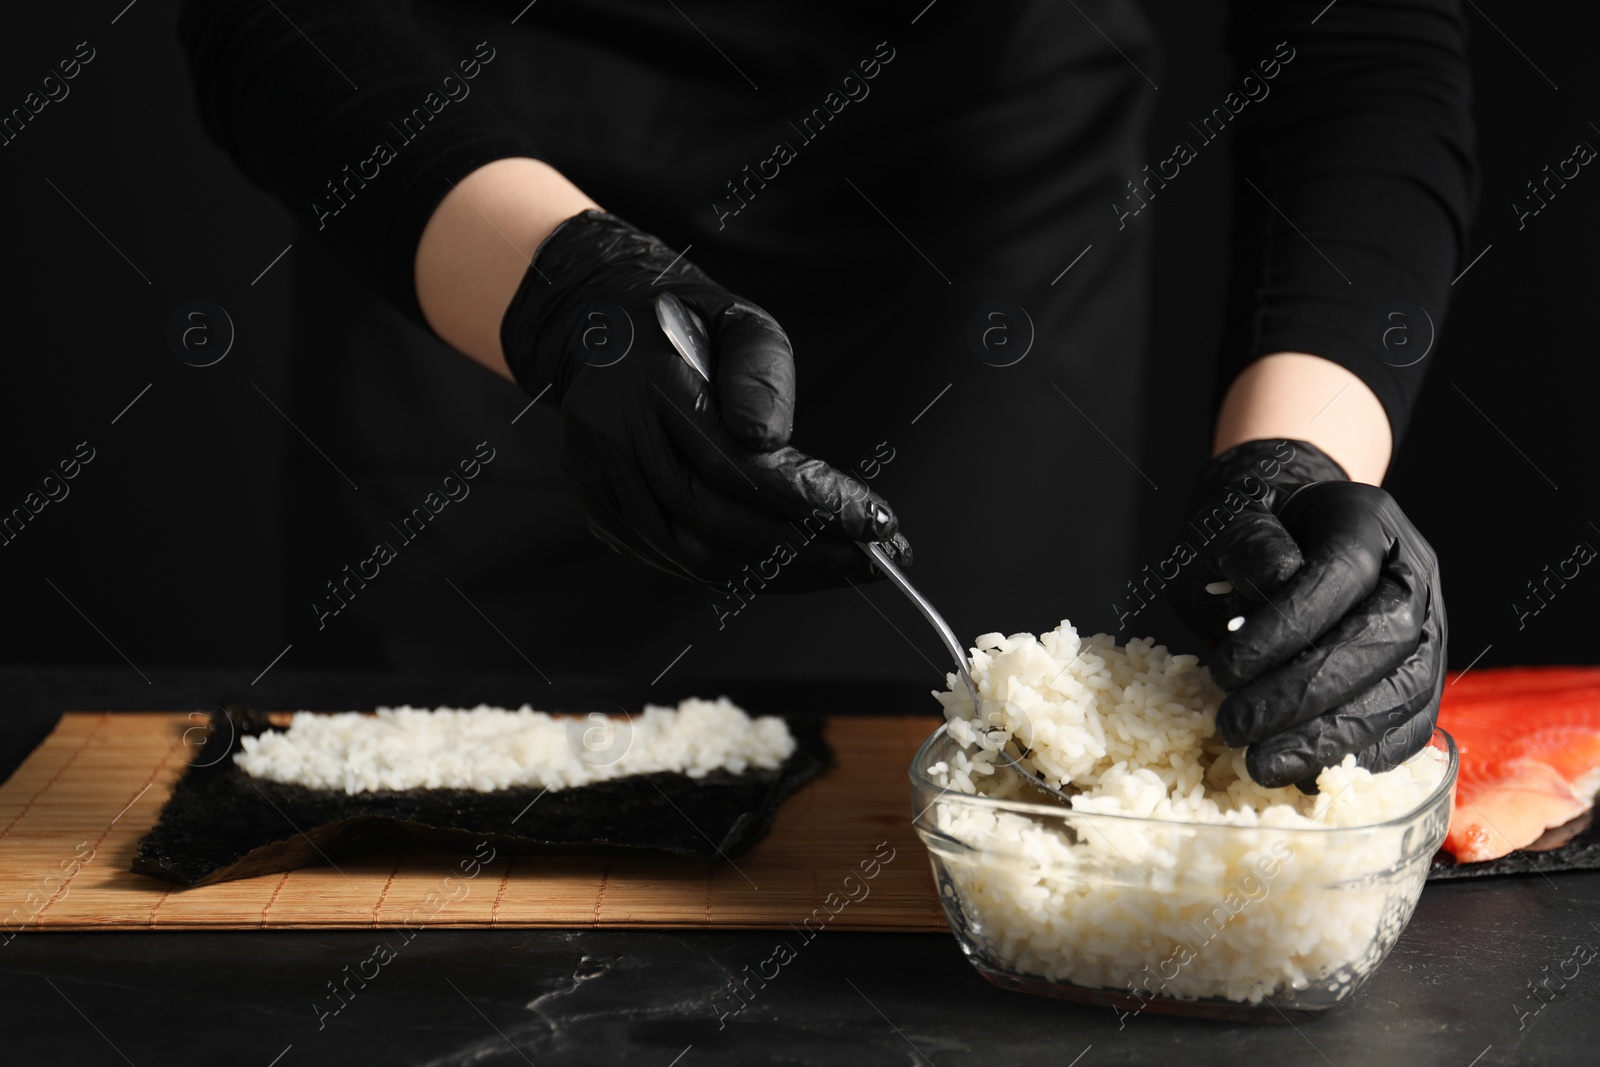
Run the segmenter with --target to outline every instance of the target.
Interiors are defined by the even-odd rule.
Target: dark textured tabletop
[[[391,935],[392,957],[334,1013],[330,987],[373,956],[380,932],[23,933],[0,944],[0,1062],[22,1064],[407,1064],[636,1064],[645,1067],[785,1064],[911,1065],[1324,1064],[1346,1067],[1594,1064],[1600,1053],[1600,871],[1431,883],[1390,959],[1349,1003],[1318,1019],[1273,1025],[1202,1022],[1076,1006],[997,990],[978,978],[948,936],[824,931],[734,1014],[729,990],[734,976],[770,957],[778,933],[421,930],[407,943]],[[554,687],[513,677],[279,673],[250,688],[248,678],[222,672],[152,671],[150,686],[128,672],[5,668],[0,673],[0,771],[8,774],[65,710],[184,708],[215,697],[250,700],[262,707],[367,707],[384,702],[513,702],[594,691],[594,681],[558,679]],[[812,709],[841,688],[832,682],[742,683],[730,696],[762,711]],[[862,712],[925,711],[920,693],[854,686]],[[667,695],[608,691],[619,702]]]

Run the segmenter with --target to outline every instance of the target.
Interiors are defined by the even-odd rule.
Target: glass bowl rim
[[[913,789],[925,788],[939,791],[939,795],[927,803],[913,821],[920,834],[923,817],[934,804],[949,795],[982,808],[1057,818],[1117,820],[1129,824],[1179,827],[1210,832],[1266,831],[1281,834],[1328,834],[1397,829],[1414,822],[1448,795],[1454,795],[1459,769],[1459,752],[1454,738],[1436,724],[1428,743],[1443,738],[1447,754],[1447,765],[1439,783],[1421,802],[1405,813],[1381,822],[1347,826],[1288,826],[1244,825],[1146,817],[1117,813],[1083,811],[1052,804],[1028,802],[969,793],[939,785],[926,776],[927,755],[934,744],[947,733],[949,724],[946,720],[919,745],[908,772]]]

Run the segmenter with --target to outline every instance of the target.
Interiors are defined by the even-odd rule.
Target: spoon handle
[[[975,686],[968,671],[966,652],[950,627],[929,601],[919,592],[879,544],[870,542],[856,542],[857,546],[873,560],[875,564],[906,597],[910,599],[939,634],[956,665],[957,670],[972,698],[975,712],[981,705]]]
[[[965,651],[946,622],[928,600],[920,594],[879,543],[856,542],[857,546],[868,555],[897,588],[911,600],[939,633],[956,664],[957,670],[973,702],[972,719],[979,720],[982,704],[968,669]],[[1026,781],[1059,803],[1071,805],[1066,792],[1047,781],[1037,772],[1023,765],[1019,756],[1014,756],[1003,746],[997,750],[991,750],[999,761],[1016,772]],[[1028,751],[1019,739],[1012,738],[1006,744],[1018,744],[1024,757]]]

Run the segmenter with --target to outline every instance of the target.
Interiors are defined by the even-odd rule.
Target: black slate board
[[[251,778],[228,757],[192,766],[175,787],[155,827],[140,841],[130,870],[188,887],[309,866],[392,845],[414,845],[468,853],[482,840],[514,854],[664,852],[699,858],[733,857],[766,835],[782,801],[833,763],[819,719],[787,718],[797,749],[782,766],[772,771],[716,772],[695,780],[676,772],[640,775],[547,793],[525,787],[485,792],[449,789],[382,791],[355,795]],[[211,718],[204,752],[230,751],[237,737],[278,729],[261,713],[228,705]]]

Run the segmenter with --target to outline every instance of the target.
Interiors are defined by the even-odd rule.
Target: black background
[[[6,605],[0,657],[11,663],[115,664],[147,670],[206,664],[235,668],[248,680],[283,646],[288,607],[278,549],[288,450],[307,447],[265,399],[282,397],[292,252],[253,282],[288,244],[310,241],[200,133],[174,31],[175,4],[113,0],[9,13],[0,52],[0,110],[8,111],[84,39],[97,50],[62,101],[50,104],[0,155],[0,195],[9,206],[5,284],[7,356],[0,399],[0,510],[9,511],[84,439],[97,457],[0,555]],[[1526,582],[1569,557],[1580,540],[1600,548],[1600,508],[1594,507],[1592,312],[1597,279],[1592,241],[1600,211],[1600,178],[1586,169],[1521,231],[1509,204],[1524,182],[1569,156],[1578,140],[1600,146],[1600,107],[1595,107],[1594,15],[1575,4],[1529,9],[1498,3],[1469,6],[1483,180],[1469,257],[1488,249],[1459,283],[1414,424],[1387,484],[1441,553],[1451,619],[1451,665],[1594,660],[1592,613],[1600,576],[1591,565],[1520,625],[1511,603]],[[1134,459],[1157,483],[1183,485],[1206,445],[1212,411],[1210,364],[1219,328],[1228,236],[1228,159],[1210,152],[1134,223],[1157,227],[1154,365],[1147,432]],[[1144,5],[1165,43],[1150,159],[1233,81],[1221,42],[1223,3],[1151,0]],[[227,359],[207,369],[182,364],[165,343],[169,315],[193,298],[225,305],[238,332]],[[1149,496],[1139,531],[1141,559],[1162,560],[1181,517],[1181,491]],[[1140,616],[1141,626],[1183,647],[1183,627],[1162,606]],[[1072,521],[1065,502],[1043,506],[1030,521]]]

